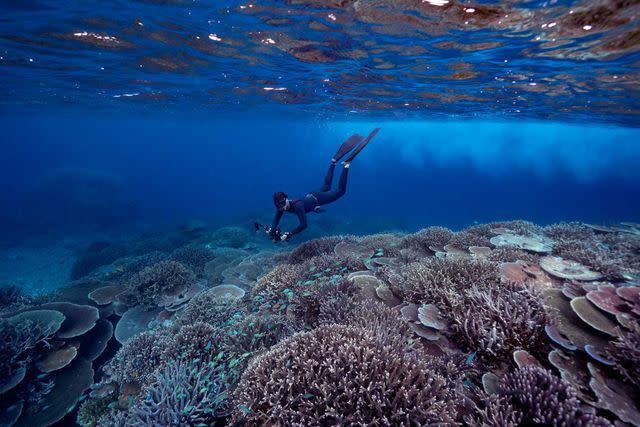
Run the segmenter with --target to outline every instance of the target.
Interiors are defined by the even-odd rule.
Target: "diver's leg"
[[[333,178],[334,171],[335,167],[335,162],[332,161],[330,165],[324,180],[323,186],[321,187],[319,191],[322,192],[326,192],[330,190]]]
[[[314,193],[319,205],[324,205],[332,202],[343,196],[346,192],[349,168],[348,167],[344,167],[340,177],[338,188],[334,190],[317,193]]]

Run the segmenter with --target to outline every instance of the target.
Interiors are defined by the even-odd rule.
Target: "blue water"
[[[253,219],[268,222],[273,212],[271,196],[275,190],[301,196],[320,186],[330,158],[337,146],[353,132],[364,134],[377,125],[383,129],[352,165],[347,195],[329,206],[326,213],[310,216],[310,222],[328,221],[344,225],[340,231],[358,234],[388,229],[413,230],[432,224],[459,229],[475,222],[520,218],[542,224],[574,220],[596,223],[609,223],[637,218],[640,212],[639,131],[633,128],[540,122],[476,121],[418,122],[380,121],[362,122],[301,121],[289,122],[278,116],[270,121],[255,119],[174,118],[82,117],[37,115],[1,119],[5,138],[1,170],[4,225],[6,233],[29,233],[83,230],[134,228],[143,224],[175,224],[197,218],[214,224],[235,223],[250,224]],[[83,187],[83,178],[93,183]]]

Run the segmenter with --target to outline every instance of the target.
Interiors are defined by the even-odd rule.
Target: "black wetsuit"
[[[307,226],[306,213],[315,211],[318,206],[324,205],[332,202],[345,195],[349,168],[343,168],[339,181],[338,187],[334,190],[330,190],[334,172],[335,164],[331,163],[323,184],[319,191],[312,192],[301,198],[291,200],[288,209],[277,211],[272,224],[272,229],[276,230],[284,211],[298,215],[299,224],[295,229],[290,232],[291,236],[304,230]]]

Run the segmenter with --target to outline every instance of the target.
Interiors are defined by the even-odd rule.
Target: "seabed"
[[[512,426],[571,426],[640,425],[640,224],[595,225],[565,222],[543,227],[521,220],[474,225],[457,233],[443,227],[429,227],[414,233],[386,233],[362,236],[340,235],[274,246],[263,234],[254,234],[241,227],[210,228],[203,224],[188,224],[164,233],[122,241],[95,241],[76,257],[71,270],[72,281],[51,294],[31,295],[16,285],[0,288],[0,425],[47,426],[60,422],[85,426],[207,425],[286,426],[423,426],[427,425]]]

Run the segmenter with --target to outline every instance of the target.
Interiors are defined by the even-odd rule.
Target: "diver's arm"
[[[284,211],[282,210],[277,210],[274,218],[272,224],[271,229],[276,229],[278,226]]]
[[[295,212],[298,217],[299,221],[299,225],[295,229],[288,233],[289,237],[301,232],[302,231],[307,228],[307,222],[306,215],[303,203],[298,203],[295,207]]]

